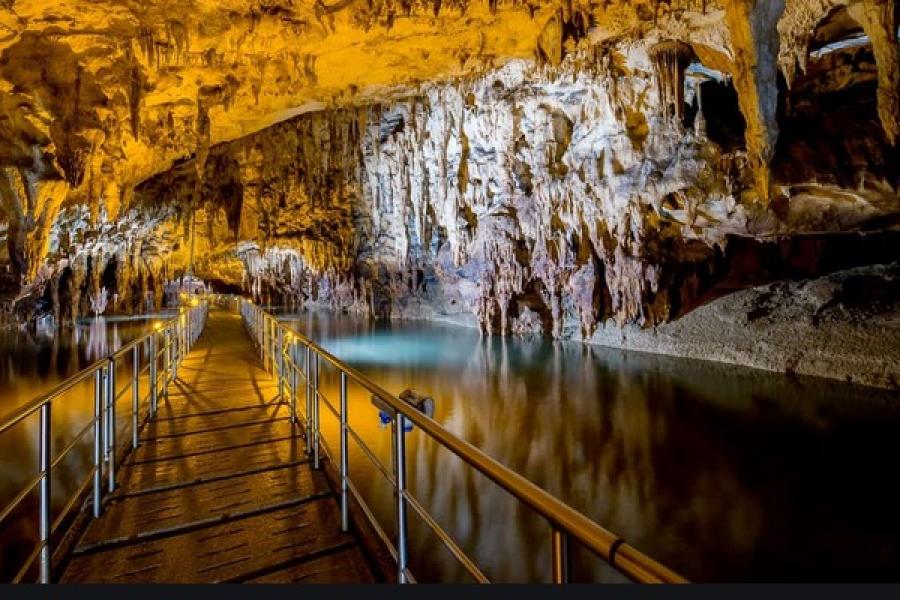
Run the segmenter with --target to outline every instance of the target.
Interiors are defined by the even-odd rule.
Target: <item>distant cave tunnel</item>
[[[861,26],[849,16],[845,7],[839,7],[830,13],[817,27],[812,36],[806,70],[793,83],[790,89],[782,90],[779,114],[780,135],[773,166],[773,174],[777,181],[814,181],[850,189],[867,185],[863,177],[872,181],[882,180],[895,188],[900,182],[900,151],[888,141],[878,114],[878,71],[873,49]]]

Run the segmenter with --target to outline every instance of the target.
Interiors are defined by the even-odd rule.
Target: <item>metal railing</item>
[[[240,310],[251,337],[256,343],[261,361],[277,380],[280,399],[289,401],[291,422],[298,421],[297,403],[298,379],[304,379],[305,409],[300,416],[306,431],[307,450],[314,468],[320,468],[321,453],[334,462],[320,438],[320,410],[323,403],[340,422],[339,467],[341,527],[344,532],[349,529],[349,504],[351,495],[374,530],[388,549],[397,566],[397,578],[400,583],[416,582],[409,568],[407,542],[407,509],[411,508],[434,535],[477,583],[490,583],[486,576],[446,530],[445,531],[406,486],[406,458],[404,428],[408,422],[416,426],[427,436],[452,453],[549,523],[551,550],[550,572],[553,583],[570,582],[570,557],[574,542],[579,544],[634,581],[644,583],[685,583],[686,579],[642,553],[619,537],[473,446],[322,348],[249,300],[241,300]],[[392,411],[392,468],[386,467],[356,432],[349,426],[347,392],[349,379],[368,391]],[[393,487],[395,499],[394,512],[396,533],[394,541],[389,537],[355,484],[349,472],[348,447],[352,438],[363,454]],[[324,360],[337,369],[340,379],[339,410],[319,390],[319,360]]]
[[[39,540],[13,579],[16,584],[24,580],[33,569],[35,561],[39,561],[38,583],[50,583],[53,577],[52,568],[54,542],[61,532],[60,527],[69,521],[80,499],[85,499],[89,491],[93,516],[98,518],[102,514],[104,494],[115,491],[118,458],[120,454],[137,448],[140,442],[139,431],[144,422],[156,416],[160,396],[168,399],[168,384],[175,380],[181,362],[202,331],[207,313],[207,304],[201,303],[180,310],[177,316],[156,324],[151,332],[130,342],[107,357],[99,360],[61,383],[51,390],[0,419],[0,436],[38,414],[37,444],[39,457],[37,474],[0,511],[0,526],[14,513],[37,487]],[[68,393],[93,378],[93,418],[53,457],[51,445],[53,434],[52,407],[60,402],[78,401]],[[93,466],[54,521],[53,514],[52,476],[65,458],[84,442],[89,433],[93,438]],[[117,444],[117,434],[128,432],[129,422],[120,431],[117,425],[117,404],[131,390],[130,444]],[[131,354],[130,382],[116,390],[117,376]],[[149,388],[145,397],[140,397],[140,379],[146,374]],[[140,418],[145,407],[145,417]]]

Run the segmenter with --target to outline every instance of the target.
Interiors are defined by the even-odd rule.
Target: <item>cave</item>
[[[106,476],[110,492],[58,474],[32,496],[63,490],[72,497],[43,503],[0,483],[0,542],[0,581],[133,581],[356,581],[334,564],[379,582],[836,581],[887,581],[900,578],[900,524],[893,515],[900,487],[883,479],[896,450],[900,374],[900,0],[549,0],[468,2],[240,0],[1,0],[0,5],[0,462],[10,465],[13,482],[51,479],[38,439],[53,425],[52,448],[75,453],[52,466]],[[314,507],[326,488],[340,503],[338,533],[362,525],[330,547],[265,564],[254,562],[302,544],[264,517],[290,504]],[[363,467],[317,455],[321,411],[323,447],[345,454],[340,410],[319,401],[337,395],[369,418],[362,458],[394,461],[381,469],[395,490],[364,482],[349,506],[344,469]],[[508,524],[497,481],[459,448],[470,447],[542,489],[563,506],[538,525],[519,515]],[[232,514],[200,494],[216,477],[195,466],[220,450],[251,481]],[[142,531],[112,514],[167,487],[184,491],[185,522],[161,509],[158,524]],[[138,489],[117,455],[117,427],[131,425],[128,469],[168,459],[165,450],[189,452],[190,480],[178,480],[163,466]],[[212,565],[203,560],[238,549],[199,539],[207,528],[258,519],[247,544],[286,542]],[[253,466],[279,454],[290,439],[290,468],[312,468],[311,497],[278,499],[279,476]],[[121,552],[145,538],[185,543],[143,571],[121,571]],[[377,518],[427,510],[459,545],[439,557],[424,525],[385,527]],[[614,533],[606,548],[589,525],[570,532],[569,509]],[[51,511],[51,531],[25,523],[26,511]],[[265,405],[274,421],[233,421]],[[413,492],[400,492],[403,451]],[[62,439],[80,420],[83,440]],[[185,432],[195,418],[209,426]]]

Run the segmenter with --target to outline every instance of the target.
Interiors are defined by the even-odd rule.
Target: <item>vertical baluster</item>
[[[180,345],[181,331],[181,316],[179,315],[176,319],[172,327],[171,333],[172,355],[172,363],[171,367],[172,373],[172,381],[176,381],[180,359],[181,361],[181,349]]]
[[[318,389],[319,383],[319,359],[317,351],[312,353],[312,378],[313,382],[312,395],[313,430],[313,469],[320,469],[320,449],[319,438],[320,434],[319,421],[319,415],[320,405]]]
[[[153,332],[150,338],[149,371],[150,399],[150,418],[155,419],[158,408],[157,370],[157,333]]]
[[[107,411],[107,421],[108,425],[107,436],[108,474],[108,487],[110,492],[113,492],[115,488],[116,464],[116,387],[115,378],[116,366],[115,359],[110,358],[108,362],[107,371],[107,389],[106,393]]]
[[[408,583],[407,574],[407,518],[404,494],[406,487],[406,469],[404,419],[403,415],[398,410],[395,414],[393,426],[394,440],[394,460],[396,487],[396,515],[397,539],[398,583]]]
[[[569,536],[551,524],[551,549],[552,571],[552,583],[557,584],[562,584],[569,583],[570,579],[569,548]]]
[[[312,352],[310,347],[307,344],[306,349],[304,366],[305,374],[305,387],[306,391],[305,406],[305,415],[306,426],[305,430],[307,445],[307,454],[311,455],[313,451],[312,448],[312,411],[311,392],[312,388],[311,373],[311,356]]]
[[[278,366],[277,374],[278,382],[278,393],[279,401],[283,402],[285,398],[284,393],[284,334],[283,329],[279,326],[277,329],[277,338],[278,350],[277,354]]]
[[[168,403],[168,389],[170,380],[171,358],[171,341],[170,330],[166,328],[163,334],[164,339],[163,340],[164,347],[163,354],[163,386],[162,395],[165,402]]]
[[[341,504],[341,530],[345,532],[349,531],[348,476],[349,478],[348,445],[348,409],[347,386],[347,374],[342,370],[340,373],[340,452]]]
[[[133,449],[137,448],[139,444],[139,413],[140,393],[139,388],[140,366],[140,348],[141,344],[136,344],[133,349],[132,354],[132,445]]]
[[[276,342],[277,338],[276,323],[274,317],[269,316],[269,355],[270,371],[273,376],[277,376],[277,365]]]
[[[269,355],[270,359],[270,366],[271,372],[276,378],[278,373],[277,368],[277,362],[278,358],[277,351],[277,341],[278,333],[277,322],[274,317],[270,317],[270,351]]]
[[[299,341],[294,339],[290,347],[291,349],[291,404],[290,408],[291,414],[291,423],[296,425],[297,421],[296,408],[298,377],[298,349]]]
[[[104,377],[102,368],[95,371],[94,394],[94,464],[93,493],[93,507],[94,517],[99,517],[102,510],[101,502],[102,488],[102,455],[103,403],[103,389]]]
[[[48,401],[40,407],[39,439],[39,468],[41,472],[39,510],[40,548],[40,564],[39,581],[43,584],[51,583],[51,570],[52,550],[50,537],[51,531],[51,405]]]
[[[103,440],[102,444],[103,452],[103,457],[104,463],[108,463],[109,459],[109,447],[108,443],[109,439],[109,408],[108,404],[109,400],[108,387],[108,372],[105,366],[101,371],[103,379],[103,429]]]

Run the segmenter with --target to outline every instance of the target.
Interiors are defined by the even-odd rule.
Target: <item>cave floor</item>
[[[291,425],[288,405],[278,400],[277,387],[260,363],[238,315],[211,308],[205,331],[183,362],[165,400],[161,398],[158,416],[143,429],[140,446],[130,454],[119,472],[116,491],[109,498],[101,518],[90,521],[60,577],[63,582],[324,582],[371,582],[376,577],[354,533],[341,533],[339,504],[323,471],[312,470],[306,454],[306,444],[298,425]]]

